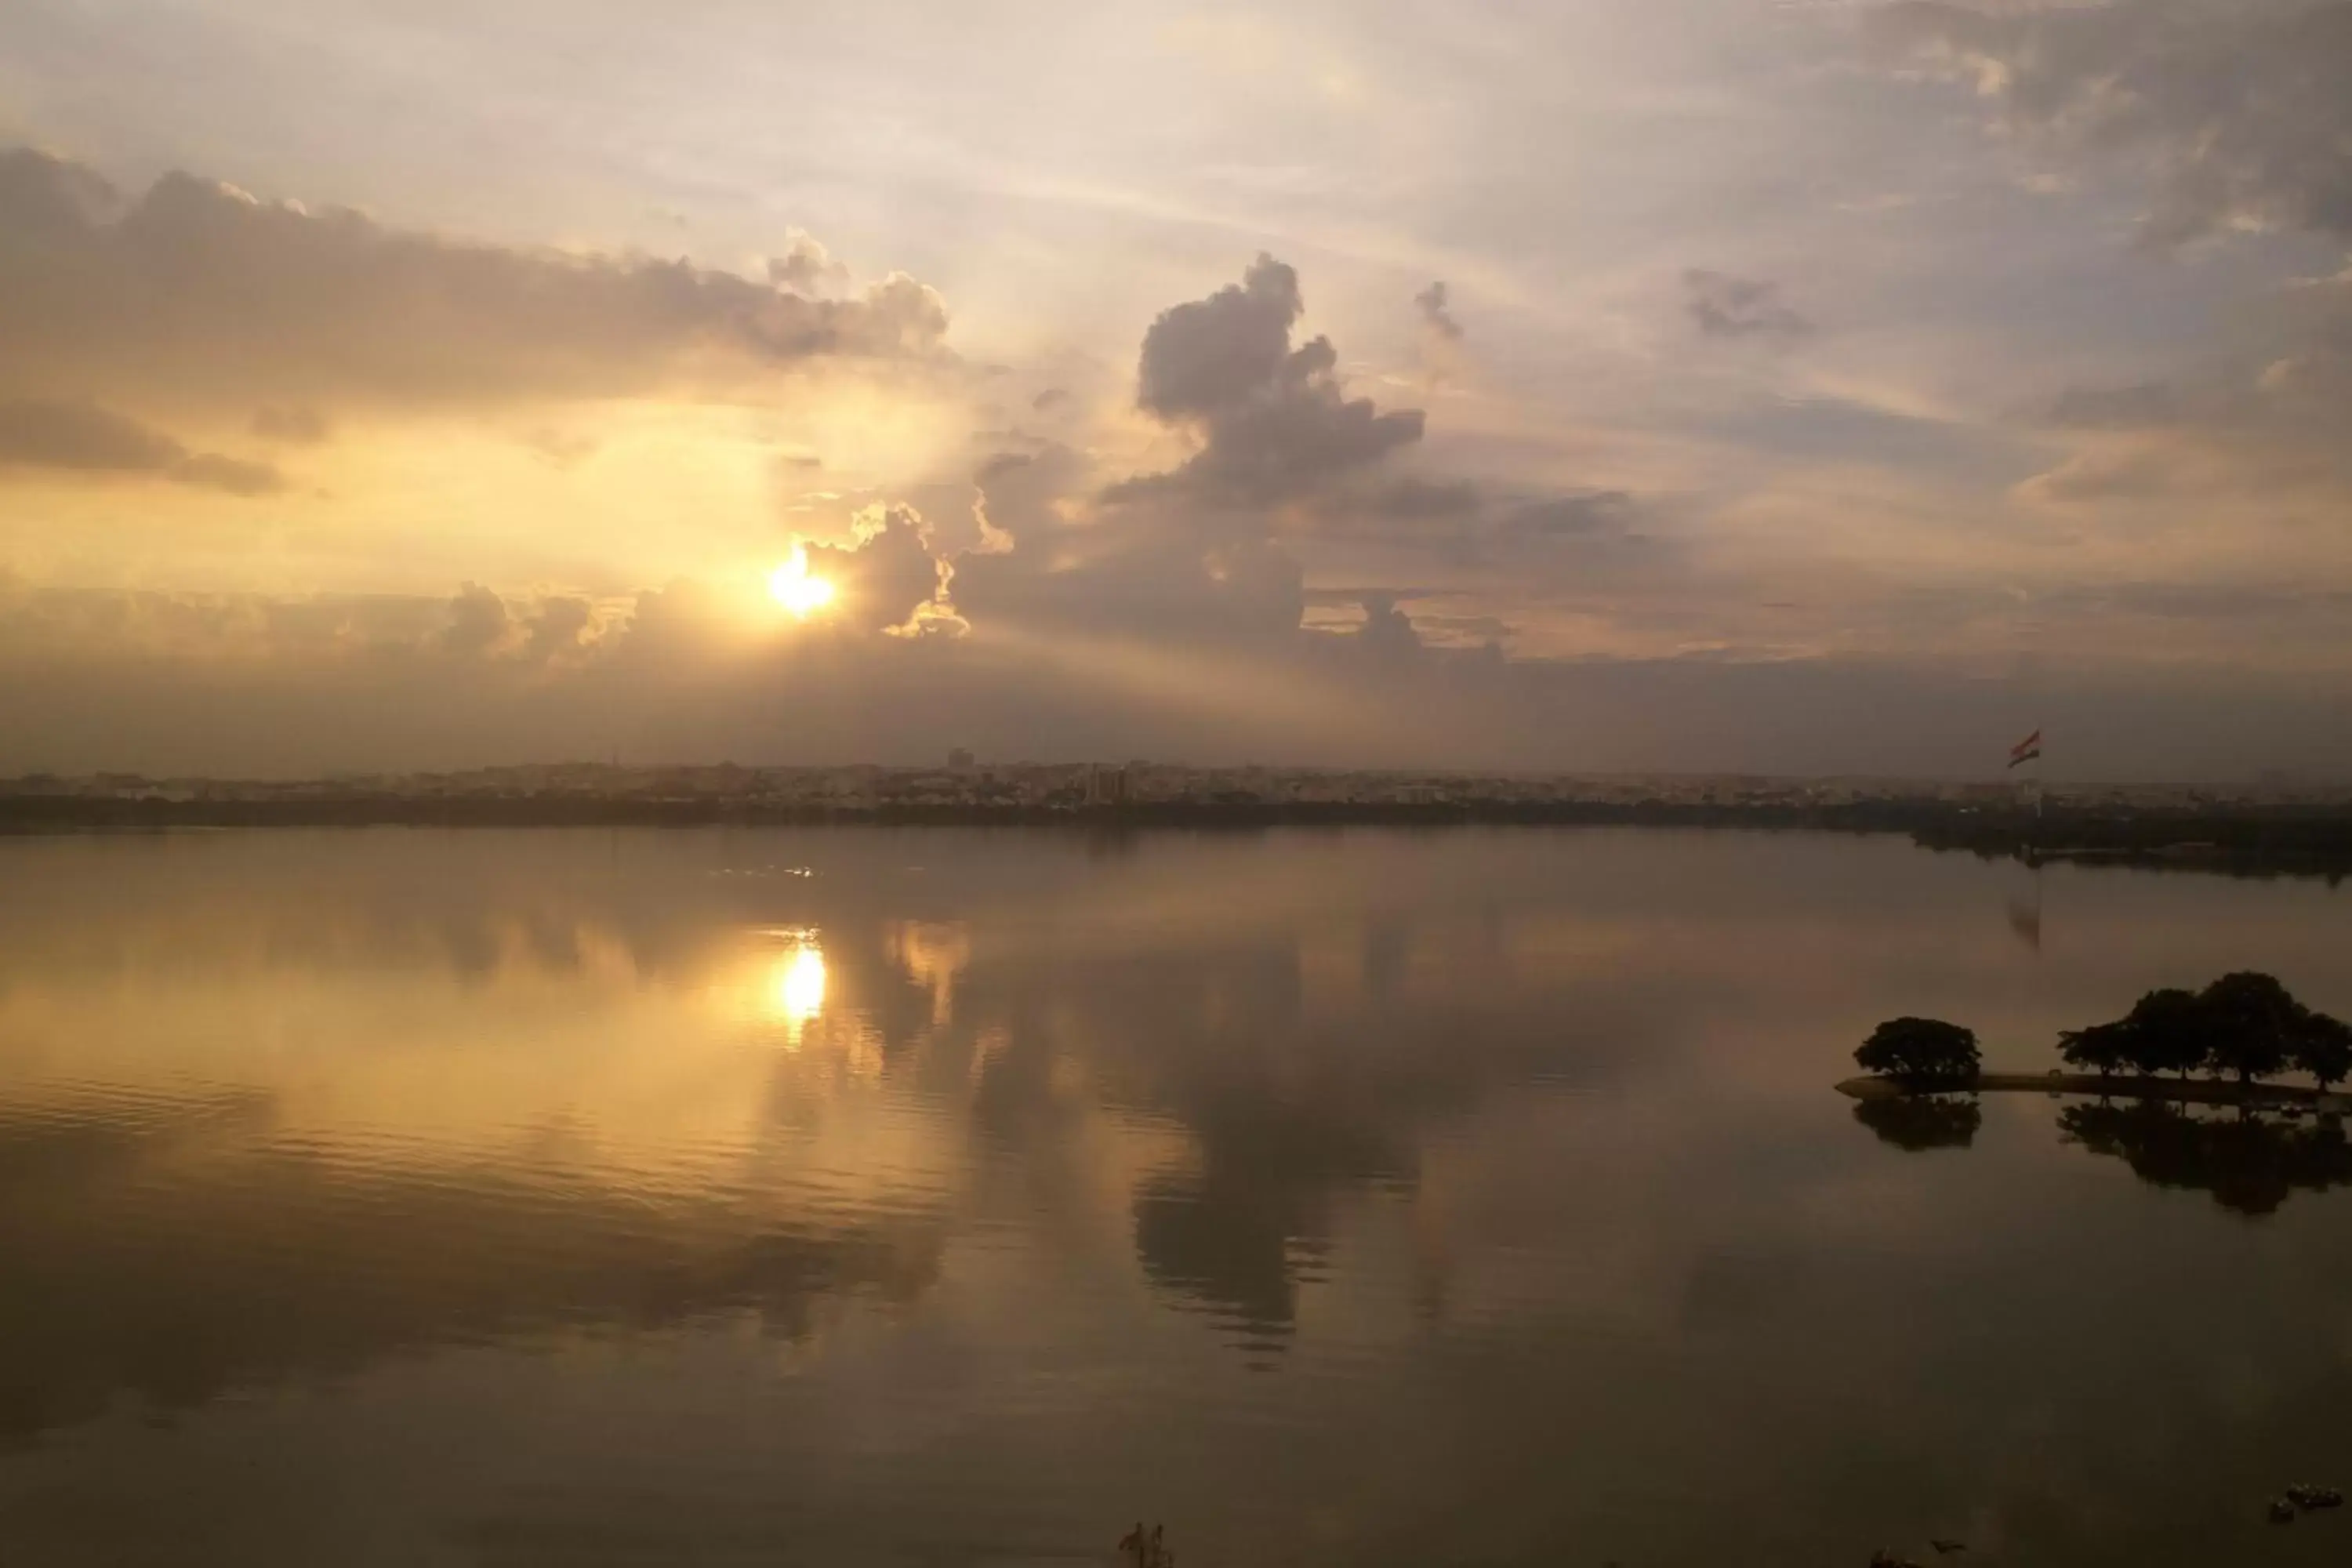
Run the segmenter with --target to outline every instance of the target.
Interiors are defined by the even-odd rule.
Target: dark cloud
[[[271,466],[213,454],[191,452],[176,439],[126,417],[89,404],[18,400],[0,402],[0,468],[20,467],[101,474],[144,476],[242,496],[266,495],[285,488],[282,476]]]
[[[1423,651],[1422,640],[1411,617],[1399,607],[1394,595],[1367,592],[1360,600],[1364,621],[1352,636],[1370,657],[1388,661],[1405,661],[1418,658]]]
[[[1049,387],[1038,393],[1032,400],[1032,410],[1043,414],[1055,413],[1069,405],[1073,401],[1071,395],[1066,390],[1057,387]]]
[[[1692,268],[1683,273],[1686,308],[1700,331],[1707,336],[1732,338],[1758,337],[1788,339],[1807,335],[1816,330],[1812,321],[1780,301],[1779,285],[1769,280],[1748,279],[1704,268]]]
[[[1328,338],[1318,337],[1292,350],[1291,331],[1304,306],[1294,269],[1263,254],[1237,285],[1164,311],[1147,332],[1139,365],[1138,404],[1148,412],[1199,431],[1203,447],[1174,472],[1133,480],[1113,489],[1114,500],[1164,489],[1229,504],[1265,505],[1290,500],[1421,438],[1425,419],[1420,410],[1379,411],[1370,400],[1346,397],[1337,373],[1337,353]]]
[[[1243,284],[1223,287],[1205,299],[1179,304],[1162,312],[1147,331],[1139,360],[1138,403],[1148,411],[1170,420],[1214,416],[1246,402],[1277,379],[1289,357],[1291,330],[1304,308],[1296,270],[1263,253],[1245,272]]]
[[[2040,7],[1999,14],[1931,0],[1908,0],[1875,15],[1876,31],[1895,50],[1942,59],[1998,107],[2011,127],[2066,155],[2132,154],[2145,160],[2158,191],[2142,228],[2146,241],[2164,247],[2246,225],[2352,235],[2352,4],[2274,0],[2200,5],[2174,0],[2116,0],[2114,4]]]
[[[1414,296],[1414,303],[1419,310],[1425,327],[1433,334],[1447,341],[1459,342],[1465,335],[1460,321],[1450,313],[1447,284],[1438,279]]]
[[[948,321],[938,295],[898,274],[851,300],[818,300],[762,282],[677,261],[566,254],[468,243],[392,228],[356,212],[264,203],[227,186],[173,173],[130,200],[87,170],[36,152],[0,153],[0,385],[54,396],[282,405],[621,395],[659,384],[742,380],[825,357],[898,358],[936,355]]]

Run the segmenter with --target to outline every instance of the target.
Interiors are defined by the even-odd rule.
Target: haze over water
[[[2352,1192],[2294,1189],[2254,1216],[2062,1141],[2053,1102],[1989,1095],[1971,1146],[1908,1152],[1830,1090],[1876,1020],[1917,1012],[1973,1025],[1993,1066],[2051,1067],[2056,1030],[2116,1015],[2142,990],[2260,967],[2326,1010],[2352,1013],[2352,896],[2317,882],[2050,869],[1932,856],[1893,838],[1554,830],[1154,835],[849,831],[231,834],[0,842],[0,1562],[37,1563],[1092,1563],[1138,1518],[1163,1521],[1187,1568],[1303,1563],[1836,1563],[1958,1536],[1976,1563],[2341,1562],[2352,1519],[2267,1529],[2260,1505],[2287,1481],[2352,1479]]]

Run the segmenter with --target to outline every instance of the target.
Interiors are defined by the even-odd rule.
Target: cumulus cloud
[[[481,654],[499,648],[508,640],[511,631],[510,619],[502,597],[493,591],[469,581],[450,599],[449,622],[442,636],[443,646],[458,654]]]
[[[1371,658],[1391,662],[1409,661],[1423,653],[1423,642],[1410,616],[1399,607],[1395,595],[1385,593],[1367,593],[1360,599],[1364,620],[1352,636]]]
[[[228,186],[176,173],[128,198],[89,170],[34,151],[0,153],[0,391],[109,399],[333,407],[345,401],[408,402],[612,395],[706,381],[736,386],[784,368],[833,358],[918,359],[938,355],[948,320],[940,297],[913,279],[896,274],[851,300],[815,300],[779,285],[677,261],[506,247],[398,229],[357,212],[263,202]],[[784,269],[795,282],[819,263],[804,249]]]
[[[1808,335],[1816,329],[1810,320],[1780,300],[1779,285],[1769,280],[1744,278],[1705,268],[1691,268],[1683,273],[1686,309],[1701,332],[1710,337],[1789,339]]]
[[[0,468],[33,468],[151,478],[248,497],[272,493],[284,488],[283,477],[271,466],[209,453],[192,452],[177,440],[136,421],[89,404],[24,400],[0,401]]]
[[[541,661],[561,658],[582,648],[590,642],[597,627],[594,608],[589,600],[576,595],[552,595],[542,597],[524,624],[526,637],[524,651],[528,658]]]
[[[804,231],[795,229],[789,231],[787,247],[783,255],[769,258],[766,270],[771,283],[802,295],[813,295],[846,287],[850,279],[847,266],[831,256],[826,247]]]
[[[446,622],[422,644],[463,659],[497,659],[539,666],[562,661],[590,647],[603,629],[591,601],[572,595],[549,594],[511,599],[478,584],[467,581],[446,603]],[[393,634],[378,646],[399,647],[402,639]]]
[[[1204,500],[1264,505],[1292,499],[1421,439],[1425,418],[1420,410],[1380,411],[1370,399],[1346,397],[1338,374],[1336,349],[1321,335],[1293,349],[1290,336],[1304,306],[1295,269],[1264,254],[1244,273],[1243,282],[1163,311],[1146,334],[1139,363],[1138,403],[1145,411],[1198,432],[1202,448],[1178,469],[1122,485],[1116,494],[1130,496],[1159,489],[1186,491]]]
[[[927,619],[948,625],[943,592],[953,571],[934,554],[929,527],[911,507],[893,506],[870,508],[856,519],[856,542],[848,547],[816,545],[807,549],[810,574],[832,584],[835,591],[835,616],[857,630],[909,632],[923,629]]]
[[[1936,60],[1973,85],[2021,138],[2064,157],[2131,154],[2145,163],[2157,190],[2142,230],[2147,243],[2165,247],[2237,227],[2289,228],[2352,237],[2352,5],[2338,0],[2252,0],[2214,5],[2145,0],[1990,11],[1929,0],[1905,0],[1874,17],[1880,38],[1905,56]]]

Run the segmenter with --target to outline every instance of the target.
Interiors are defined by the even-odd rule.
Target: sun
[[[776,602],[796,617],[806,618],[831,602],[835,590],[832,582],[810,574],[806,547],[796,543],[790,558],[776,567],[769,578],[769,591]]]

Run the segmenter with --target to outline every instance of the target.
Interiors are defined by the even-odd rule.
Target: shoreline
[[[478,790],[421,791],[330,785],[234,785],[192,795],[56,793],[0,782],[0,834],[212,827],[436,826],[774,826],[836,825],[1243,829],[1279,826],[1636,826],[1820,832],[1905,837],[1922,848],[2035,865],[2116,866],[2336,877],[2352,873],[2352,807],[2231,805],[2143,809],[2064,806],[2042,818],[1922,798],[1831,802],[1485,798],[1313,800],[1234,794],[1119,801],[885,798],[852,801],[717,791]]]
[[[1887,1078],[1866,1075],[1843,1079],[1834,1086],[1839,1093],[1861,1101],[1880,1101],[1951,1094],[2028,1092],[2107,1099],[2158,1100],[2181,1103],[2310,1109],[2327,1115],[2352,1112],[2352,1091],[2327,1092],[2300,1085],[2117,1075],[2107,1077],[2053,1070],[2044,1073],[1982,1072],[1967,1083],[1915,1086]]]

